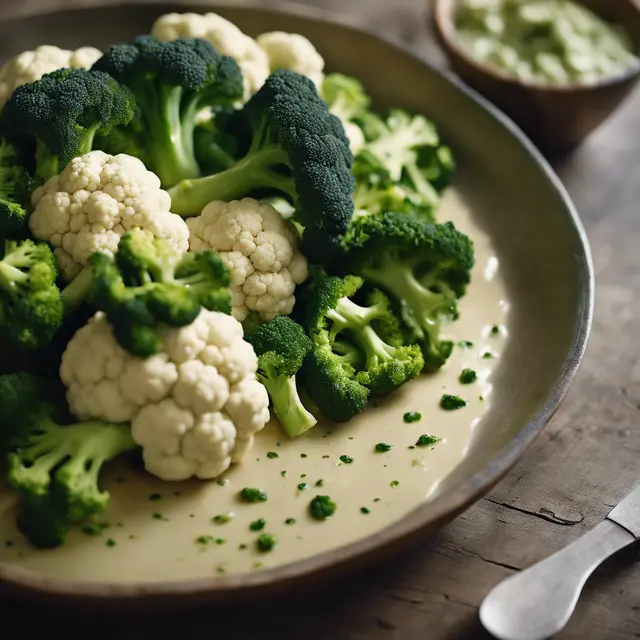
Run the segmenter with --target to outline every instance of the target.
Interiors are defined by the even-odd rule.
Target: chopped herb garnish
[[[491,352],[490,351],[486,351],[481,355],[482,359],[492,359],[494,358],[494,354]]]
[[[323,520],[333,515],[337,508],[337,504],[328,496],[322,496],[318,495],[312,499],[309,505],[310,514],[316,519]]]
[[[246,550],[248,547],[248,545],[243,543],[238,546],[239,550]]]
[[[259,536],[256,543],[258,550],[262,552],[267,552],[273,550],[277,544],[278,541],[276,536],[272,534],[264,533]]]
[[[327,459],[330,458],[330,455],[326,455],[326,454],[322,456],[323,459]]]
[[[233,517],[234,513],[228,513],[224,514],[220,514],[213,517],[212,521],[216,524],[220,525],[225,524],[231,521]]]
[[[5,540],[5,545],[7,548],[11,548],[13,547],[15,543],[11,540],[7,540],[6,542]]]
[[[216,567],[216,572],[222,574],[226,573],[226,568],[222,565],[220,565]]]
[[[196,542],[201,545],[205,546],[209,546],[213,544],[214,540],[213,536],[209,535],[203,535],[196,538]]]
[[[285,520],[285,524],[288,525],[292,525],[296,523],[296,522],[295,518],[288,518]]]
[[[370,514],[370,509],[366,507],[361,507],[360,511],[364,514]]]
[[[227,479],[219,479],[216,481],[218,485],[222,486],[226,486],[228,484],[229,480]]]
[[[431,446],[439,442],[440,442],[440,438],[426,434],[422,434],[416,442],[416,446],[420,446],[422,447],[427,446]]]
[[[324,480],[322,479],[318,479],[315,484],[315,486],[320,487],[324,485]]]
[[[351,457],[347,455],[341,455],[339,458],[340,461],[346,464],[350,464],[353,463],[354,459]]]
[[[302,458],[306,458],[308,457],[306,453],[301,453],[300,456]]]
[[[253,531],[258,531],[262,530],[265,526],[267,522],[262,518],[260,518],[250,523],[249,528]]]
[[[393,480],[390,484],[391,487],[396,487],[401,483],[397,480]]]
[[[500,332],[500,327],[497,325],[493,325],[493,326],[491,329],[491,335],[498,335]]]
[[[180,496],[180,492],[178,491],[177,491],[172,494],[175,496]]]
[[[410,445],[406,448],[413,450],[411,449],[415,449],[415,446],[413,445]]]
[[[307,474],[304,474],[304,473],[299,476],[302,478],[306,478],[307,476]]]
[[[420,412],[414,411],[409,411],[411,412],[406,412],[403,417],[405,423],[413,423],[418,421],[421,420],[422,416]]]
[[[477,375],[475,371],[471,369],[467,368],[463,369],[460,375],[459,380],[462,384],[471,384],[477,380]]]
[[[102,534],[104,527],[96,523],[89,523],[84,525],[81,530],[83,534],[91,536],[98,536]]]
[[[299,489],[297,490],[303,491],[307,490],[309,487],[310,486],[306,483],[305,482],[298,484],[297,488]]]
[[[378,452],[386,452],[390,451],[393,447],[393,445],[386,443],[382,442],[375,444],[375,451]]]
[[[113,547],[117,544],[115,540],[111,538],[109,538],[106,542],[106,546],[111,547]]]
[[[162,497],[162,495],[158,493],[155,493],[148,496],[148,500],[152,501],[156,501],[161,499]]]
[[[266,455],[267,455],[267,458],[272,459],[278,458],[279,456],[276,452],[272,451],[268,451]]]
[[[374,498],[373,502],[379,502],[382,500],[379,498]]]
[[[463,349],[468,349],[473,347],[474,346],[473,342],[467,341],[460,341],[458,344],[459,347]]]
[[[245,487],[241,490],[240,495],[241,499],[246,502],[252,503],[263,502],[267,500],[267,496],[261,489]]]
[[[465,407],[467,404],[467,402],[458,396],[451,395],[447,394],[443,394],[440,401],[440,407],[445,410],[450,411],[456,410]]]
[[[189,514],[190,519],[191,518],[194,518],[195,516],[195,514]]]
[[[288,471],[284,470],[282,471],[281,472],[281,477],[286,478],[287,476],[287,472]]]
[[[216,537],[215,542],[217,545],[221,545],[226,543],[226,539],[221,538],[217,538]]]
[[[163,515],[159,513],[155,513],[151,516],[156,520],[169,521],[169,519],[163,516]]]
[[[479,396],[479,401],[484,401],[484,396]]]

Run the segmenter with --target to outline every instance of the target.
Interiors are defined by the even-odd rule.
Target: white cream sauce
[[[190,579],[257,570],[305,558],[365,537],[396,521],[431,496],[441,481],[465,456],[473,431],[491,402],[491,374],[507,341],[509,307],[499,265],[487,236],[475,226],[462,199],[451,189],[444,199],[439,219],[450,219],[475,241],[476,263],[468,293],[459,305],[461,318],[446,329],[453,341],[471,341],[474,346],[464,350],[457,346],[445,367],[435,375],[424,375],[345,425],[321,425],[298,439],[288,440],[273,421],[258,437],[254,448],[243,462],[225,475],[226,486],[211,482],[164,483],[126,465],[114,465],[107,470],[105,485],[112,497],[105,519],[110,525],[98,536],[89,536],[75,529],[64,547],[46,551],[31,549],[15,529],[15,497],[6,490],[0,491],[0,564],[19,567],[45,576],[77,580],[122,582]],[[312,520],[306,508],[315,495],[329,495],[338,505],[335,515],[324,521]],[[246,504],[238,501],[238,492],[245,486],[261,488],[268,496],[266,503]],[[447,413],[438,406],[443,393],[458,395],[468,401],[467,407]],[[261,552],[255,548],[259,533],[275,534],[279,542],[273,551]],[[410,448],[423,433],[440,437],[442,441],[435,446]],[[465,386],[457,380],[463,368],[471,368],[478,373],[478,382]],[[418,410],[422,415],[420,422],[404,423],[403,413]],[[260,517],[267,521],[262,532],[250,531],[249,524]],[[211,519],[220,514],[234,514],[227,524],[215,524]],[[380,441],[394,446],[388,453],[375,453],[374,448]],[[203,545],[196,542],[199,536],[213,536],[213,544]],[[349,465],[339,461],[343,454],[354,459]],[[494,324],[502,327],[498,336],[490,332]],[[491,359],[481,358],[488,351],[497,356]],[[310,485],[306,490],[297,489],[300,482]],[[152,494],[160,494],[162,498],[150,500]],[[267,452],[275,452],[278,457],[268,457]],[[291,517],[296,524],[284,524]],[[323,487],[314,486],[322,478]]]

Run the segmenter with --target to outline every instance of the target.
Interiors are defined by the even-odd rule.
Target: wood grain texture
[[[282,601],[241,607],[207,608],[165,616],[158,614],[96,616],[75,611],[48,611],[20,602],[0,601],[2,638],[18,631],[23,639],[58,631],[73,638],[130,640],[155,637],[254,639],[266,635],[283,639],[331,640],[466,639],[485,638],[478,621],[477,607],[488,590],[502,578],[558,550],[594,526],[638,482],[640,464],[640,262],[638,258],[640,182],[637,177],[640,160],[640,94],[636,94],[572,156],[553,161],[583,217],[592,245],[597,277],[595,321],[587,356],[567,399],[553,421],[509,476],[490,494],[438,534],[391,562]],[[603,566],[589,583],[568,628],[558,637],[562,640],[640,638],[640,555],[632,547]],[[426,26],[426,6],[422,0],[315,0],[311,3],[338,15],[345,13],[396,35],[439,64],[444,62]],[[98,1],[33,0],[0,0],[0,16],[22,15],[52,7],[95,5]]]

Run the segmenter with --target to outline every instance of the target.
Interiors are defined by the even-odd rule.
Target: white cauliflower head
[[[364,134],[360,126],[353,122],[346,120],[341,120],[345,133],[349,142],[350,149],[353,155],[357,155],[360,150],[362,149],[365,144],[365,139]]]
[[[112,254],[116,251],[121,236],[130,229],[140,228],[168,241],[181,251],[187,251],[189,232],[185,222],[177,215],[170,212],[171,200],[169,194],[160,188],[160,179],[147,169],[139,159],[123,154],[112,156],[100,151],[92,151],[71,161],[60,174],[49,179],[45,184],[34,191],[32,198],[34,209],[29,221],[31,232],[38,239],[50,242],[54,247],[64,278],[70,280],[86,265],[89,257],[96,251]]]
[[[241,69],[244,80],[244,96],[245,100],[255,93],[264,83],[269,74],[269,61],[267,55],[256,43],[253,39],[245,34],[234,24],[214,13],[199,14],[193,13],[169,13],[159,17],[152,26],[151,34],[161,41],[169,41],[185,37],[197,38],[207,40],[221,53],[235,59]]]
[[[181,480],[194,476],[205,479],[216,477],[225,471],[251,448],[254,436],[269,420],[269,400],[265,388],[256,380],[257,358],[251,345],[243,340],[243,329],[238,321],[226,314],[202,310],[192,325],[165,330],[163,352],[145,359],[132,356],[117,343],[111,326],[102,313],[98,313],[73,336],[63,355],[59,376],[67,388],[67,398],[71,411],[81,420],[94,418],[117,422],[131,422],[133,439],[142,447],[146,470],[164,480]]]
[[[14,57],[4,64],[0,70],[0,107],[10,98],[16,88],[25,84],[39,80],[45,74],[64,68],[90,68],[102,55],[101,51],[93,47],[83,47],[74,51],[66,50],[50,45],[42,45],[34,50],[26,51]]]
[[[278,69],[288,69],[310,78],[320,90],[324,77],[324,59],[310,41],[305,37],[299,34],[274,31],[261,34],[256,38],[257,44],[267,53],[270,68],[272,72]]]
[[[229,268],[231,276],[231,303],[233,316],[243,322],[251,311],[258,313],[263,320],[269,320],[279,315],[290,315],[295,302],[294,291],[296,286],[304,281],[308,275],[306,259],[299,250],[295,232],[272,206],[250,198],[230,202],[214,201],[208,204],[199,216],[188,219],[187,223],[190,232],[189,249],[196,251],[214,248]]]

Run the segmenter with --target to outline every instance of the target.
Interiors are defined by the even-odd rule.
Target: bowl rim
[[[461,513],[488,492],[518,461],[554,415],[565,396],[584,356],[592,323],[594,304],[594,272],[589,241],[576,209],[564,186],[542,154],[511,119],[452,73],[442,70],[409,46],[371,26],[342,16],[334,19],[325,11],[280,0],[261,7],[255,0],[189,0],[183,12],[198,5],[211,11],[257,11],[278,16],[287,14],[327,25],[336,25],[378,40],[417,61],[432,72],[439,75],[483,109],[507,131],[527,151],[564,204],[583,254],[577,255],[582,273],[582,303],[576,310],[571,346],[562,368],[548,394],[536,413],[486,466],[459,486],[442,496],[417,506],[402,518],[372,535],[304,559],[252,573],[175,581],[139,582],[87,582],[45,577],[31,571],[0,564],[0,585],[17,594],[94,603],[159,601],[176,603],[203,595],[212,601],[235,599],[267,587],[280,588],[318,579],[352,564],[371,563],[393,548],[420,539],[427,531]],[[8,23],[59,13],[86,12],[107,8],[102,4],[85,5],[75,0],[62,9],[32,13],[0,21],[0,28]],[[167,2],[123,2],[108,7],[112,10],[131,10],[132,6],[171,11],[178,5]],[[424,509],[429,509],[429,517],[425,518]]]
[[[436,32],[441,42],[443,50],[449,55],[453,53],[478,72],[495,80],[534,92],[544,92],[558,95],[577,94],[586,94],[624,84],[640,77],[640,58],[637,42],[635,51],[636,61],[625,70],[612,76],[607,76],[595,82],[587,83],[545,83],[541,81],[522,79],[488,63],[480,61],[470,54],[458,41],[454,36],[453,13],[459,0],[433,0],[432,4],[431,13]],[[631,1],[631,6],[635,8],[640,19],[640,5]]]

